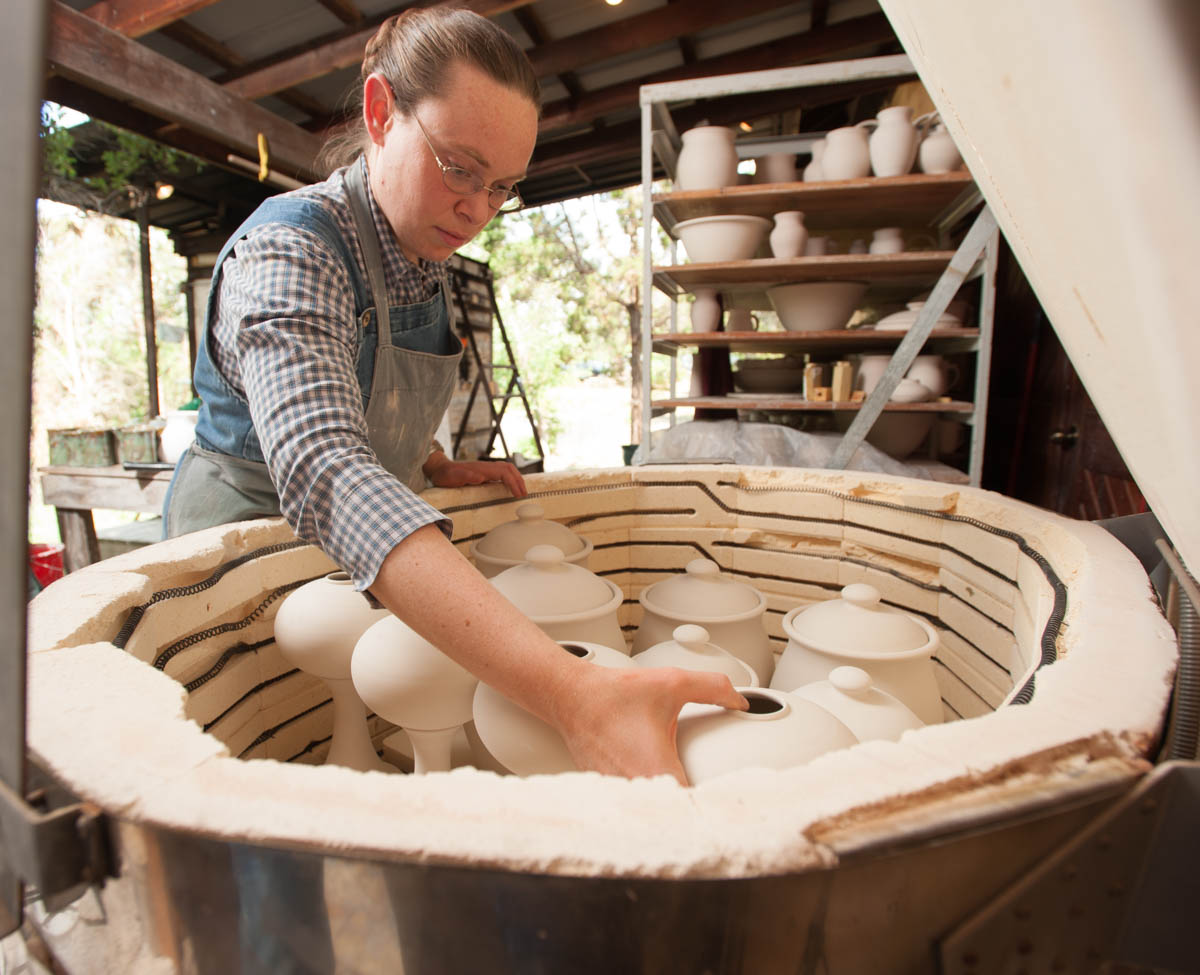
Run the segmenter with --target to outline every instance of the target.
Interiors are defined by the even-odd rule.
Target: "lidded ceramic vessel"
[[[688,670],[724,673],[735,686],[759,686],[757,675],[751,666],[710,641],[710,635],[704,627],[693,624],[685,624],[674,629],[671,640],[655,645],[633,656],[634,663],[640,667],[677,667]]]
[[[876,686],[898,698],[925,723],[940,723],[943,709],[931,659],[940,642],[931,625],[911,614],[883,605],[879,591],[869,584],[857,583],[843,587],[840,597],[791,610],[781,623],[789,639],[769,686],[787,692],[810,683],[827,679],[834,668],[849,665],[868,670]]]
[[[877,739],[898,740],[904,731],[924,726],[924,722],[897,698],[873,685],[871,674],[860,667],[841,666],[833,669],[826,680],[806,684],[792,691],[792,695],[812,702],[824,708],[845,724],[860,742]]]
[[[553,545],[561,550],[566,561],[586,567],[588,559],[593,549],[593,544],[562,524],[546,519],[543,507],[535,502],[527,502],[516,507],[516,519],[493,527],[488,533],[473,542],[469,549],[470,556],[482,574],[489,578],[523,561],[525,553],[535,545]]]
[[[852,746],[859,741],[847,726],[823,707],[792,694],[761,688],[738,688],[751,706],[744,712],[707,705],[687,704],[681,711],[677,727],[676,744],[689,784],[697,785],[721,775],[746,768],[786,769],[803,764],[827,752]]]
[[[517,775],[553,774],[578,770],[564,741],[556,730],[485,683],[480,682],[474,694],[473,708],[475,731],[489,753],[501,766]],[[561,643],[565,650],[585,661],[601,666],[620,669],[632,667],[633,663],[625,654],[603,645],[570,641]]]
[[[351,673],[355,687],[364,702],[380,716],[404,729],[412,743],[415,772],[448,771],[451,766],[451,746],[458,729],[471,719],[473,699],[477,678],[397,618],[389,614],[366,630],[355,646],[351,662]]]
[[[770,681],[774,666],[774,655],[763,620],[767,601],[757,589],[723,574],[717,563],[708,559],[694,559],[686,565],[684,573],[671,576],[645,588],[638,597],[644,614],[632,644],[635,653],[671,639],[675,628],[686,623],[702,625],[708,632],[710,641],[751,666],[763,686]]]
[[[281,655],[293,666],[324,681],[332,694],[332,736],[326,763],[359,770],[396,771],[378,757],[369,736],[365,708],[351,681],[352,654],[361,635],[376,622],[390,615],[386,609],[373,607],[365,594],[356,590],[349,575],[342,570],[305,583],[289,594],[279,606],[274,621],[274,638]]]
[[[526,552],[524,561],[496,575],[491,581],[498,590],[553,639],[560,641],[579,641],[599,644],[629,654],[617,615],[624,597],[621,588],[578,565],[568,562],[560,549],[552,545],[535,545]]]

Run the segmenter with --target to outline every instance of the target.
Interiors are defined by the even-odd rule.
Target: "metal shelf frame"
[[[671,117],[670,104],[718,97],[881,78],[911,76],[915,71],[907,55],[893,55],[641,86],[640,92],[643,243],[641,438],[648,456],[653,417],[666,414],[673,426],[676,408],[689,397],[676,397],[677,349],[688,342],[664,341],[653,333],[653,292],[662,290],[671,301],[671,338],[678,340],[676,301],[683,288],[673,281],[667,282],[653,260],[654,223],[660,222],[671,232],[668,208],[654,198],[653,183],[655,157],[673,179],[682,140]],[[862,404],[829,463],[830,469],[844,469],[933,331],[933,326],[963,283],[981,277],[977,339],[972,344],[976,359],[975,382],[971,411],[961,412],[962,404],[955,404],[954,418],[969,424],[970,440],[966,471],[970,485],[981,484],[995,301],[995,283],[999,238],[996,220],[971,184],[931,222],[943,233],[978,208],[973,224],[945,266],[916,322],[895,348],[892,360],[882,379]],[[655,353],[670,356],[670,397],[652,402],[652,364]],[[770,150],[807,148],[820,132],[773,140]],[[767,147],[761,139],[737,141],[739,158],[750,158]],[[735,409],[745,405],[732,398],[715,398],[711,405]],[[732,348],[736,343],[736,332],[711,343]],[[871,192],[870,180],[864,180],[861,192],[866,200]],[[751,287],[757,272],[748,268],[743,273]],[[672,233],[671,262],[675,260],[675,242]],[[670,268],[688,277],[692,273]]]

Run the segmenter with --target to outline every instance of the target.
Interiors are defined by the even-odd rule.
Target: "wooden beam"
[[[318,2],[344,23],[351,25],[356,25],[364,21],[364,14],[349,0],[318,0]]]
[[[778,0],[691,0],[687,3],[670,4],[599,27],[562,38],[527,52],[539,77],[562,74],[588,64],[651,47],[690,34],[778,9],[780,5]]]
[[[56,0],[50,9],[50,33],[47,56],[52,71],[214,140],[250,159],[258,159],[258,135],[267,137],[273,168],[300,179],[320,179],[315,162],[321,147],[321,139],[261,107],[234,96],[206,78],[95,22]]]
[[[786,67],[837,56],[856,49],[896,40],[885,15],[877,14],[855,19],[818,31],[805,32],[737,52],[666,70],[638,79],[590,92],[576,100],[568,99],[546,105],[539,124],[539,134],[592,121],[604,115],[623,109],[636,109],[638,105],[638,89],[644,84],[737,73],[745,71]]]
[[[361,62],[366,45],[386,16],[373,17],[366,28],[347,33],[340,31],[293,50],[226,82],[225,87],[232,93],[247,99],[257,99]],[[470,0],[459,5],[489,18],[525,5],[533,0]]]
[[[82,14],[110,29],[131,38],[141,37],[213,4],[219,0],[102,0],[82,10]]]

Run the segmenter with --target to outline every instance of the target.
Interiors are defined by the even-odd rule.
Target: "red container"
[[[65,547],[59,543],[29,543],[29,564],[39,584],[44,588],[54,581],[61,578],[64,573],[63,552]]]

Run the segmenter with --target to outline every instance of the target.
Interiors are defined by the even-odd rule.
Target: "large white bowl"
[[[867,288],[866,282],[804,282],[767,288],[767,294],[785,329],[792,331],[824,331],[845,328]]]
[[[733,371],[733,381],[736,389],[748,392],[789,392],[801,389],[803,385],[803,364],[792,358],[784,358],[765,360],[742,360]]]
[[[683,243],[690,261],[701,263],[747,260],[753,257],[772,224],[770,220],[760,217],[744,215],[722,215],[689,219],[676,224],[675,230]]]
[[[903,460],[915,451],[925,440],[936,418],[936,414],[924,412],[896,412],[883,412],[877,419],[866,436],[866,441],[886,453],[894,459]],[[849,428],[856,414],[848,411],[836,411],[835,416],[835,425],[842,433]]]

